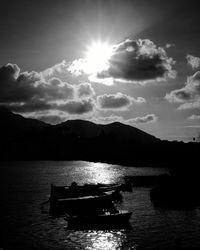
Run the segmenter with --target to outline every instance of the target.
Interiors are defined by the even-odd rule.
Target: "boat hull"
[[[68,223],[69,228],[70,227],[77,226],[84,226],[82,225],[89,226],[101,226],[105,225],[114,226],[127,224],[131,217],[132,213],[133,212],[124,211],[120,211],[116,213],[111,214],[113,213],[106,214],[108,213],[103,214],[99,214],[81,215],[76,215],[72,216],[68,215],[65,217],[65,219]]]
[[[118,191],[110,191],[104,193],[100,195],[92,196],[86,196],[74,198],[59,198],[61,199],[55,198],[51,198],[50,201],[50,212],[53,213],[63,213],[76,214],[80,213],[80,211],[83,213],[90,211],[91,212],[97,209],[100,209],[104,207],[110,207],[112,203],[113,200],[116,200],[119,195]]]

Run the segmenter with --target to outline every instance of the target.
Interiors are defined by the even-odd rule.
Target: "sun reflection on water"
[[[121,182],[122,179],[125,173],[125,172],[124,168],[120,168],[119,166],[102,163],[86,162],[75,162],[77,163],[69,167],[66,167],[64,171],[64,175],[66,176],[65,181],[65,183],[67,179],[67,183],[69,186],[72,181],[76,181],[78,184],[91,183],[103,183],[107,184],[112,183],[117,183]]]
[[[68,249],[75,249],[96,250],[137,250],[137,246],[133,241],[129,242],[127,238],[127,234],[126,230],[105,230],[107,231],[101,230],[85,230],[83,231],[70,231],[66,238],[64,242],[66,242],[70,248]]]
[[[105,164],[99,163],[94,163],[89,166],[88,165],[89,171],[89,173],[92,178],[94,182],[101,183],[108,183],[112,182],[112,181],[114,178],[114,173],[107,168]]]
[[[123,237],[124,237],[123,233],[119,232],[115,233],[115,234],[111,232],[102,232],[100,233],[98,232],[88,233],[88,237],[91,238],[91,242],[87,242],[90,244],[85,248],[88,250],[116,250],[121,248],[123,241]]]

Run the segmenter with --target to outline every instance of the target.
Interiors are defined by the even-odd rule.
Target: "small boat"
[[[81,207],[86,211],[90,207],[95,207],[99,206],[101,208],[102,204],[106,205],[112,201],[121,201],[122,199],[120,192],[124,187],[123,184],[92,184],[78,185],[74,182],[69,186],[57,186],[51,185],[50,204],[50,213],[56,213],[71,212],[71,211],[75,212]]]
[[[93,213],[88,214],[66,215],[65,219],[68,223],[68,227],[75,226],[79,226],[86,225],[84,226],[92,225],[92,226],[96,225],[98,226],[107,225],[111,226],[112,225],[123,225],[129,221],[131,217],[132,214],[133,213],[125,210],[113,210],[115,211],[109,210],[105,211],[101,210],[103,211],[96,211]]]
[[[120,199],[117,197],[121,195],[117,192],[119,191],[112,190],[112,191],[103,192],[97,195],[88,195],[76,197],[58,197],[54,196],[50,198],[50,212],[53,213],[74,213],[79,212],[81,207],[81,211],[86,211],[90,208],[96,208],[96,207],[100,208],[103,206],[109,206],[110,203],[115,200],[119,200]]]
[[[126,184],[99,184],[101,183],[95,184],[90,184],[78,185],[76,184],[78,183],[74,182],[69,186],[59,186],[51,185],[51,196],[63,197],[67,198],[72,197],[77,197],[94,195],[98,195],[108,191],[129,191]]]

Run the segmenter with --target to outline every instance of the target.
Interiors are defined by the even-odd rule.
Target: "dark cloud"
[[[69,101],[65,104],[58,105],[57,107],[58,109],[66,112],[72,115],[81,115],[87,113],[92,112],[95,106],[94,101],[91,99],[85,99],[83,100],[73,100]]]
[[[200,106],[200,70],[193,75],[187,78],[187,81],[184,87],[183,88],[174,90],[167,94],[166,94],[165,98],[170,102],[175,103],[182,103],[182,105],[177,109],[184,109],[195,108],[199,108]]]
[[[123,94],[119,92],[116,94],[107,94],[101,95],[97,97],[97,102],[100,108],[103,109],[112,109],[114,110],[123,109],[123,110],[128,108],[128,107],[134,103],[140,104],[146,102],[146,101],[143,97],[139,97],[136,99],[130,96]]]
[[[186,56],[187,62],[192,68],[193,69],[197,69],[200,65],[200,58],[198,57],[194,57],[196,56],[190,55],[189,54]]]
[[[169,77],[175,77],[175,72],[171,69],[174,62],[171,58],[168,57],[164,49],[156,46],[153,42],[147,39],[143,40],[127,40],[115,46],[113,50],[113,54],[109,62],[109,68],[107,71],[103,72],[98,75],[100,77],[111,77],[124,80],[140,82],[143,82],[151,80],[159,80],[164,79],[168,76]]]
[[[55,102],[51,103],[47,103],[43,101],[31,102],[32,103],[16,104],[17,103],[7,105],[12,111],[25,114],[32,113],[34,112],[34,116],[37,117],[41,117],[35,114],[42,112],[40,111],[62,111],[69,114],[74,115],[80,115],[91,112],[94,109],[95,105],[93,100],[91,99],[83,99],[81,100],[70,100],[64,103],[57,103]],[[42,115],[42,117],[46,116],[47,115]]]
[[[22,113],[38,112],[40,111],[51,110],[53,107],[53,105],[44,101],[38,101],[38,100],[36,101],[27,102],[20,104],[22,103],[13,103],[7,104],[7,107],[13,111],[13,112]]]
[[[77,89],[78,96],[79,98],[92,96],[95,95],[95,92],[93,88],[90,83],[82,83],[78,85],[78,91]]]
[[[124,94],[120,93],[116,93],[118,94],[105,94],[97,97],[97,101],[100,108],[103,109],[125,109],[131,105],[132,104],[132,100],[133,98]]]
[[[59,120],[57,117],[61,114],[52,114],[52,111],[57,112],[62,111],[66,114],[77,115],[81,115],[93,111],[95,105],[93,99],[83,99],[83,97],[88,97],[93,95],[94,91],[90,84],[86,83],[78,85],[78,88],[60,80],[59,78],[54,77],[47,80],[44,79],[42,74],[34,71],[30,72],[24,72],[20,73],[20,70],[18,66],[14,64],[8,64],[0,69],[0,104],[5,105],[15,112],[27,115],[28,117],[31,113],[36,118],[40,119],[44,121],[50,121],[55,122]],[[82,99],[74,99],[75,95],[75,90],[79,91],[78,92],[78,96]],[[41,114],[41,112],[44,112],[48,110],[48,114]],[[64,119],[63,116],[60,116],[60,121]]]
[[[146,116],[133,118],[126,120],[127,123],[132,124],[147,123],[149,123],[156,122],[158,118],[157,117],[155,114],[147,114]]]
[[[8,64],[0,69],[0,80],[1,78],[0,87],[0,102],[8,103],[13,102],[28,102],[32,100],[43,100],[47,101],[52,100],[61,100],[59,99],[65,100],[73,97],[74,91],[73,87],[67,83],[63,82],[57,78],[53,78],[46,82],[40,73],[34,71],[30,72],[24,72],[20,73],[20,70],[18,66],[14,64]]]
[[[56,77],[44,78],[43,73],[34,71],[28,72],[20,72],[20,68],[15,64],[10,63],[0,68],[0,105],[5,105],[13,111],[24,115],[28,117],[33,117],[49,123],[56,123],[64,121],[68,118],[91,115],[98,105],[99,109],[120,110],[124,110],[134,103],[140,104],[146,101],[143,97],[134,98],[125,94],[120,93],[112,94],[106,94],[98,96],[96,101],[94,98],[95,92],[90,83],[82,83],[78,85],[71,85]],[[114,121],[115,120],[123,121],[122,117],[111,116],[113,117],[102,118],[102,122]]]
[[[75,91],[73,86],[65,82],[63,82],[58,78],[51,78],[47,83],[45,86],[44,91],[46,91],[45,96],[45,98],[55,100],[61,100],[66,101],[64,100],[72,99],[74,96],[74,91]]]
[[[18,76],[20,71],[19,67],[15,64],[8,63],[8,64],[1,67],[0,70],[0,81],[5,81],[9,79],[10,80],[15,80]]]
[[[28,72],[20,72],[19,67],[15,64],[10,64],[10,63],[0,68],[0,104],[3,104],[13,108],[13,110],[24,110],[24,112],[32,111],[37,110],[49,109],[51,106],[50,102],[54,101],[66,101],[73,98],[74,94],[74,87],[66,83],[55,77],[45,81],[42,74],[34,71]]]

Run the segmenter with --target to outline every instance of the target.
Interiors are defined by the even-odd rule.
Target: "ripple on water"
[[[127,240],[127,235],[126,230],[105,230],[107,231],[101,230],[89,230],[87,231],[72,231],[68,233],[64,242],[69,246],[69,241],[70,243],[71,248],[72,248],[92,250],[117,250],[121,249],[132,250],[137,249],[135,243],[133,242],[130,244]]]
[[[73,181],[80,183],[103,183],[111,183],[122,181],[125,175],[148,175],[163,173],[163,169],[125,167],[100,163],[92,163],[79,161],[67,162],[58,162],[21,162],[3,163],[0,167],[0,189],[1,205],[0,209],[3,209],[4,213],[0,213],[0,230],[2,231],[0,235],[0,248],[9,249],[22,249],[36,250],[41,249],[45,250],[53,249],[58,250],[63,249],[76,250],[74,249],[102,250],[117,249],[126,250],[155,249],[158,245],[164,250],[174,249],[174,242],[175,238],[179,237],[185,246],[191,246],[200,247],[200,209],[189,212],[180,211],[158,210],[154,209],[149,198],[148,188],[135,188],[132,193],[125,193],[122,208],[129,210],[133,212],[130,222],[133,228],[129,230],[85,230],[81,231],[65,230],[66,223],[63,218],[49,218],[48,213],[41,213],[40,208],[40,204],[46,200],[50,190],[50,184],[53,183],[59,185],[69,184]]]

